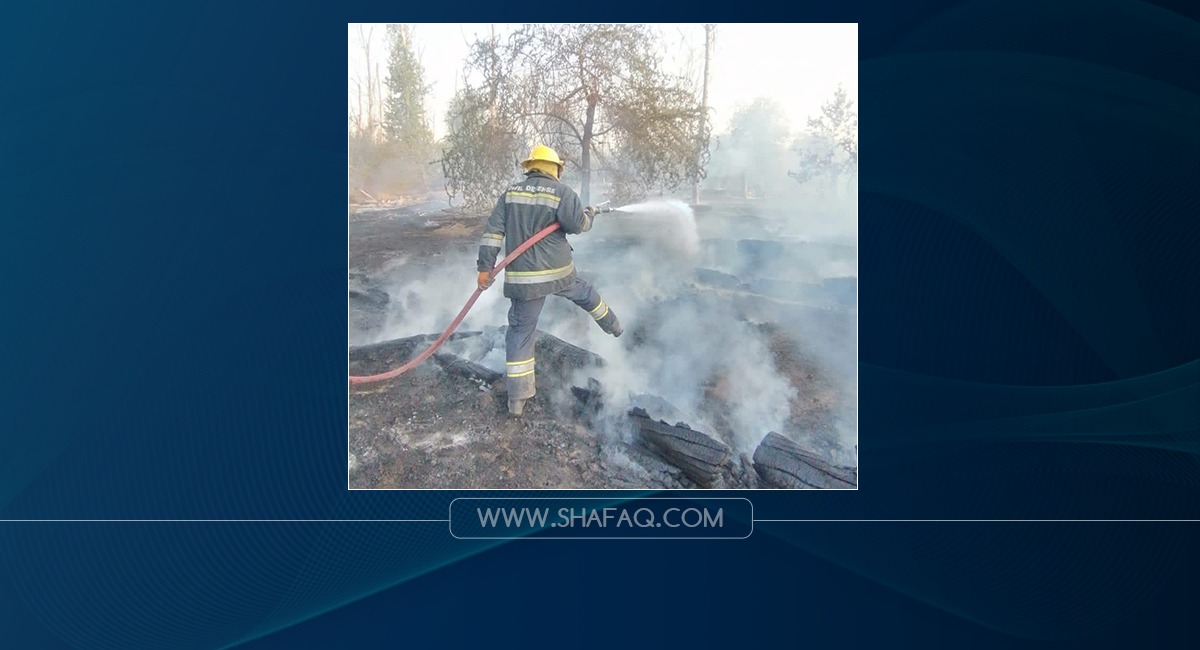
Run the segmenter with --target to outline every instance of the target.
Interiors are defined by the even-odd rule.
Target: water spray
[[[646,242],[663,251],[679,254],[686,258],[694,258],[699,254],[700,244],[699,233],[692,208],[682,201],[671,199],[666,199],[631,204],[618,207],[605,207],[599,211],[617,213],[604,221],[611,232]]]

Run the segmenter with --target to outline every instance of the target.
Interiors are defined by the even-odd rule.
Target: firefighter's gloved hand
[[[493,284],[494,280],[490,275],[490,272],[486,271],[478,272],[477,284],[480,291],[486,290]]]
[[[588,206],[584,208],[583,213],[586,218],[593,218],[599,211],[596,207],[592,206]]]

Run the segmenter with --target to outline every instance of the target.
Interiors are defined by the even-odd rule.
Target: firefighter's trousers
[[[546,299],[544,296],[533,300],[512,300],[508,316],[508,328],[506,334],[506,382],[509,399],[527,399],[535,395],[535,351],[537,323]],[[577,277],[573,285],[554,294],[569,299],[588,313],[604,331],[611,333],[618,319],[592,285]]]

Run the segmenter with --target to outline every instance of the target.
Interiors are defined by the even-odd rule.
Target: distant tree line
[[[782,106],[762,97],[734,112],[727,132],[714,138],[706,94],[708,62],[712,55],[714,26],[705,25],[704,82],[699,84],[663,63],[655,28],[643,25],[524,25],[503,38],[493,35],[473,41],[464,64],[464,80],[447,107],[445,137],[435,142],[425,103],[429,92],[410,25],[385,26],[386,56],[378,57],[371,47],[375,26],[359,26],[366,75],[352,78],[348,141],[348,190],[352,201],[377,199],[404,193],[424,193],[443,186],[453,203],[472,210],[488,209],[499,191],[519,173],[517,162],[534,143],[552,145],[566,162],[565,181],[579,187],[582,200],[590,202],[598,178],[603,181],[607,197],[622,202],[692,184],[696,200],[700,180],[711,174],[716,185],[737,182],[742,195],[766,195],[783,191],[793,181],[827,196],[847,195],[858,174],[858,116],[853,102],[841,85],[799,134],[790,134]]]

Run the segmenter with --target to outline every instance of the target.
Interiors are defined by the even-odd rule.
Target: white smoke
[[[383,270],[382,289],[388,292],[390,300],[384,325],[374,338],[380,341],[422,334],[439,333],[448,326],[475,289],[476,275],[473,256],[469,259],[447,259],[428,266],[410,257],[402,258],[386,265]],[[503,322],[509,301],[503,299],[499,280],[493,288],[483,293],[460,325],[459,330],[473,330]]]
[[[690,425],[723,438],[740,450],[750,453],[768,430],[784,431],[794,388],[775,368],[762,334],[738,316],[722,298],[697,292],[693,282],[700,249],[700,235],[692,209],[678,199],[639,204],[598,216],[592,232],[574,242],[581,276],[594,284],[623,323],[626,333],[622,339],[613,339],[591,323],[573,305],[549,303],[539,327],[595,351],[607,360],[606,368],[592,374],[605,386],[609,410],[616,419],[643,394],[657,395],[676,408]],[[714,411],[714,397],[731,408],[719,413]],[[640,332],[646,339],[635,346],[629,338]]]
[[[618,340],[602,332],[588,315],[566,299],[548,298],[538,328],[605,357],[607,366],[572,379],[575,385],[584,385],[589,374],[605,385],[607,418],[617,431],[626,411],[646,395],[657,396],[679,410],[679,418],[749,454],[770,430],[801,439],[810,434],[788,428],[796,387],[774,364],[779,343],[768,338],[728,296],[697,283],[697,267],[719,268],[755,291],[783,285],[782,305],[798,299],[785,289],[803,282],[818,287],[825,278],[857,277],[856,217],[844,207],[802,196],[789,196],[750,205],[737,201],[715,206],[697,218],[686,204],[676,200],[637,204],[597,216],[592,232],[570,238],[579,275],[594,285],[622,321],[626,333]],[[376,340],[440,332],[452,320],[475,286],[474,249],[469,253],[450,251],[432,264],[422,257],[397,260],[383,270],[383,287],[390,295],[387,320]],[[856,464],[852,450],[857,443],[857,318],[850,318],[851,328],[803,315],[794,320],[771,321],[799,355],[815,360],[839,391],[835,448],[818,450],[840,463]],[[503,325],[509,303],[502,295],[502,279],[482,295],[460,330]],[[502,367],[502,349],[484,364]],[[749,250],[744,241],[765,243]]]

